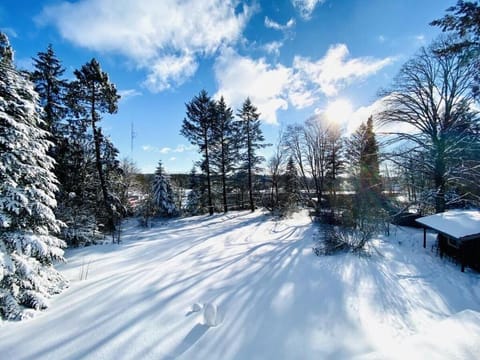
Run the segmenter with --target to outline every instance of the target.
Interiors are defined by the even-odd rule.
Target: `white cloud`
[[[329,48],[325,56],[317,61],[312,61],[305,57],[295,56],[293,66],[298,77],[305,83],[310,83],[315,84],[320,92],[327,96],[331,97],[337,95],[339,90],[354,81],[362,79],[374,74],[386,66],[392,63],[394,59],[390,57],[382,59],[376,59],[367,57],[348,59],[349,53],[347,46],[344,44],[337,44]]]
[[[150,72],[145,81],[144,85],[153,92],[159,92],[171,88],[172,84],[179,85],[183,84],[188,79],[195,74],[198,65],[192,55],[173,56],[167,55],[155,61],[150,67]]]
[[[348,99],[338,98],[329,101],[325,107],[315,109],[315,115],[330,122],[336,123],[342,128],[346,135],[350,135],[358,129],[363,122],[364,124],[371,115],[374,121],[374,130],[379,135],[399,132],[412,133],[416,131],[416,129],[408,124],[398,123],[379,124],[379,115],[385,108],[385,97],[379,99],[368,105],[355,108]]]
[[[124,90],[119,90],[118,93],[120,96],[120,101],[124,101],[130,98],[143,95],[142,94],[142,93],[135,89],[128,89]]]
[[[15,29],[8,27],[2,27],[1,29],[0,27],[0,32],[2,32],[9,36],[9,37],[13,38],[17,38],[18,36],[17,31],[16,33]]]
[[[276,114],[279,109],[288,109],[288,102],[286,98],[287,86],[290,78],[291,70],[283,65],[279,64],[273,66],[267,63],[264,57],[256,60],[238,55],[233,49],[226,48],[217,59],[214,68],[216,78],[218,86],[216,97],[223,95],[226,101],[235,108],[239,107],[248,96],[261,113],[261,119],[268,123],[273,124],[277,124],[277,118]]]
[[[421,34],[417,35],[416,34],[413,38],[416,43],[418,46],[422,46],[426,44],[426,40],[425,35]]]
[[[169,147],[164,147],[158,150],[158,152],[162,154],[167,154],[171,152],[173,150]]]
[[[145,0],[129,1],[107,0],[82,0],[75,2],[63,2],[45,7],[36,20],[41,24],[52,24],[56,26],[63,37],[76,45],[100,52],[110,52],[122,55],[139,67],[147,70],[148,76],[145,83],[152,91],[160,91],[183,82],[194,74],[197,68],[197,60],[199,56],[212,56],[222,46],[232,44],[239,40],[251,12],[249,7],[239,8],[237,0],[169,0],[155,1]]]
[[[292,5],[297,9],[302,17],[306,20],[310,19],[312,14],[315,9],[315,7],[319,4],[323,3],[326,0],[290,0],[292,1]]]
[[[267,16],[266,16],[264,20],[265,27],[281,31],[286,31],[294,27],[296,23],[294,19],[292,18],[289,19],[286,24],[283,25],[271,19]]]
[[[193,145],[186,146],[182,144],[179,144],[173,151],[173,152],[178,153],[186,152],[187,151],[191,151],[195,150],[195,146]]]
[[[289,104],[299,109],[314,105],[322,96],[333,97],[345,86],[374,74],[392,62],[392,58],[379,59],[365,58],[346,59],[349,53],[346,45],[340,44],[330,48],[324,57],[316,61],[295,56],[292,68],[280,64],[272,65],[268,64],[264,58],[257,59],[241,56],[230,48],[225,48],[215,62],[214,68],[218,89],[216,96],[223,95],[228,103],[235,108],[239,107],[246,97],[250,98],[262,114],[261,118],[267,123],[277,124],[277,111],[288,109]]]
[[[366,122],[370,116],[373,116],[374,124],[375,131],[379,131],[379,128],[376,128],[377,125],[376,120],[376,115],[384,109],[383,99],[378,99],[371,104],[366,106],[362,106],[356,109],[349,118],[346,124],[346,133],[350,134],[354,132],[359,128],[361,124]]]
[[[173,161],[172,162],[176,160],[178,158],[174,157],[169,158],[169,161]]]
[[[280,53],[280,49],[283,45],[283,42],[277,41],[273,41],[264,45],[263,48],[267,53],[272,54],[278,56]]]
[[[156,148],[150,145],[143,145],[142,148],[143,151],[147,152],[151,152],[155,151]]]
[[[187,146],[183,144],[178,144],[175,148],[167,147],[163,147],[161,148],[149,145],[143,145],[142,147],[143,151],[150,152],[157,152],[163,154],[177,153],[181,153],[195,150],[195,146],[191,145]]]

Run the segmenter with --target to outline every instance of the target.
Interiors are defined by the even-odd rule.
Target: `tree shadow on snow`
[[[188,350],[206,333],[209,328],[209,326],[202,324],[197,323],[183,339],[175,348],[170,354],[165,357],[167,359],[175,359],[184,353]]]

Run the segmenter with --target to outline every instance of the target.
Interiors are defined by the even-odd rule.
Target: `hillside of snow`
[[[427,250],[422,247],[423,232],[414,229],[394,228],[389,237],[380,236],[374,241],[375,249],[370,257],[347,254],[318,257],[311,250],[318,225],[312,225],[306,213],[298,213],[291,219],[279,221],[261,213],[237,212],[228,215],[202,216],[155,223],[151,229],[140,228],[134,219],[124,224],[123,244],[94,246],[66,251],[67,263],[58,267],[70,281],[70,288],[52,299],[50,308],[33,319],[22,322],[5,322],[0,325],[0,355],[6,359],[320,359],[383,359],[387,358],[476,359],[480,353],[480,275],[470,271],[461,274],[459,266],[438,257],[431,250],[435,235],[429,234]]]

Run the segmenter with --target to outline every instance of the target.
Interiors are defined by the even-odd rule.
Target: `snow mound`
[[[202,305],[199,303],[194,303],[191,307],[191,312],[200,312],[202,309]]]
[[[358,359],[426,359],[434,360],[446,359],[478,359],[480,352],[480,313],[472,310],[464,310],[442,320],[436,323],[428,330],[424,332],[415,334],[409,337],[403,342],[399,343],[398,347],[372,353],[359,357]]]
[[[204,306],[204,319],[205,325],[212,327],[218,326],[219,322],[218,310],[216,305],[212,303],[206,303]]]

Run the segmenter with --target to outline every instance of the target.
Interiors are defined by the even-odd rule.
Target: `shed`
[[[438,246],[441,256],[448,255],[460,260],[463,272],[466,265],[471,266],[476,268],[480,268],[480,211],[474,210],[451,210],[445,212],[416,219],[417,222],[423,226],[424,230],[424,234],[423,247],[426,248],[426,228],[434,230],[439,234],[438,239]]]

